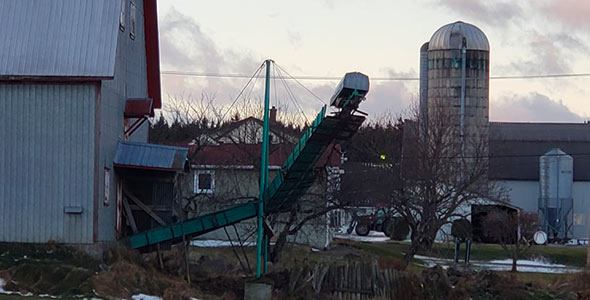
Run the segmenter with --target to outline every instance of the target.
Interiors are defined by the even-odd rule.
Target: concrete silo
[[[420,49],[420,109],[422,119],[432,119],[435,115],[444,113],[456,127],[457,132],[464,144],[465,137],[478,136],[480,132],[486,134],[482,140],[487,140],[487,133],[489,109],[489,42],[484,33],[476,26],[458,21],[441,27],[432,36],[429,42],[424,44]],[[428,113],[424,117],[424,112]]]
[[[572,237],[573,213],[573,200],[572,196],[573,178],[573,160],[572,156],[568,155],[560,149],[554,148],[539,158],[539,184],[540,188],[539,201],[539,221],[542,228],[551,238],[565,238]]]

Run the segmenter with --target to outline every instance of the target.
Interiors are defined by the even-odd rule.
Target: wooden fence
[[[322,299],[339,300],[358,300],[381,299],[404,299],[411,294],[413,285],[412,279],[407,273],[393,269],[381,269],[375,260],[373,263],[351,262],[341,265],[318,264],[313,267],[299,270],[292,273],[289,288],[290,292],[296,293],[297,289],[302,286],[310,284],[318,298]]]

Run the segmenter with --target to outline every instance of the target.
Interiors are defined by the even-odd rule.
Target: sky
[[[167,0],[158,2],[161,66],[163,72],[179,72],[252,75],[265,59],[273,59],[277,65],[293,76],[342,77],[346,72],[359,71],[375,78],[384,77],[417,78],[419,65],[419,49],[439,27],[459,20],[476,25],[486,34],[490,43],[490,76],[499,76],[590,73],[590,0],[493,1],[489,0],[426,0],[408,1],[374,0],[354,1],[350,0],[246,1],[231,0],[217,1]],[[499,79],[490,81],[490,121],[583,122],[590,119],[590,76],[578,77],[530,79]],[[197,101],[205,96],[217,107],[227,107],[235,100],[246,101],[236,96],[249,79],[185,76],[162,74],[164,107],[174,99]],[[371,90],[361,108],[375,119],[385,115],[405,116],[418,97],[418,82],[414,80],[398,81],[371,80]],[[274,80],[276,97],[271,97],[271,103],[281,110],[295,112],[300,111],[310,119],[324,104],[292,80],[285,81],[295,97],[290,97],[281,81]],[[339,80],[299,80],[303,85],[326,103]],[[252,92],[245,94],[258,101],[262,98],[263,80],[257,80]]]

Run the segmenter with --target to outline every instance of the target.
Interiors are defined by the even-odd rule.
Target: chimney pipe
[[[272,106],[271,110],[270,108],[270,113],[269,117],[271,125],[272,124],[277,122],[277,110],[275,106]]]

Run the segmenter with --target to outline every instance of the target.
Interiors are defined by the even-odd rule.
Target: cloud
[[[496,2],[481,0],[440,0],[439,4],[453,11],[461,13],[463,15],[488,24],[496,26],[506,26],[511,21],[518,21],[520,16],[522,15],[522,9],[515,1],[505,2]]]
[[[302,43],[302,39],[300,33],[296,31],[294,31],[287,29],[287,33],[289,41],[294,48],[297,49],[301,47]]]
[[[495,101],[490,104],[490,120],[495,121],[513,121],[536,122],[583,122],[584,118],[572,111],[560,101],[555,101],[544,95],[537,93],[532,93],[525,96],[521,95],[515,95],[509,98],[498,101]]]
[[[579,29],[584,30],[590,29],[590,1],[584,0],[552,0],[540,9],[548,16],[558,20],[572,29],[577,30]]]
[[[535,32],[531,37],[527,43],[530,50],[530,58],[521,60],[521,61],[512,63],[513,68],[520,71],[525,74],[536,74],[559,73],[570,71],[569,60],[565,55],[564,57],[562,49],[556,41],[547,36],[541,35]]]
[[[589,50],[588,46],[574,35],[570,35],[563,33],[552,33],[542,34],[536,31],[530,31],[523,37],[521,41],[528,51],[526,57],[515,58],[508,64],[498,66],[497,69],[500,73],[504,73],[508,74],[516,72],[522,74],[532,75],[541,74],[552,74],[567,73],[572,71],[572,63],[578,59],[578,56],[585,57]]]
[[[370,81],[370,90],[365,101],[361,103],[359,109],[364,112],[368,113],[370,119],[379,119],[390,116],[407,116],[411,107],[417,100],[417,82],[401,81]],[[333,93],[338,82],[335,82],[312,86],[311,91],[326,102],[328,102]],[[388,77],[416,77],[415,72],[400,72],[390,69],[384,69]]]
[[[162,70],[171,70],[191,72],[251,74],[261,63],[263,59],[257,59],[248,50],[238,49],[223,49],[210,37],[194,19],[173,8],[160,20],[160,45]],[[181,98],[195,100],[200,99],[203,92],[209,95],[215,95],[215,105],[219,107],[226,105],[232,102],[247,80],[243,79],[211,78],[164,75],[162,81],[165,95]],[[396,81],[373,81],[371,85],[371,90],[365,102],[361,104],[361,110],[368,112],[371,117],[378,117],[386,113],[397,115],[406,111],[416,96],[411,87],[414,82]],[[272,104],[278,106],[281,111],[293,114],[299,114],[302,109],[308,119],[314,118],[323,103],[292,81],[287,82],[297,102],[297,107],[281,82],[276,79],[272,97],[276,96]],[[338,82],[333,82],[322,84],[315,82],[304,82],[312,91],[324,101],[328,102]],[[251,101],[258,101],[262,97],[263,80],[257,80],[256,87],[252,92],[246,91],[245,94],[251,94]],[[398,72],[391,69],[382,69],[389,77],[416,77],[415,72]],[[301,44],[301,37],[299,32],[288,30],[287,34],[294,47]]]
[[[246,49],[223,49],[218,46],[211,37],[206,34],[195,20],[173,8],[161,19],[159,28],[160,34],[160,49],[162,70],[166,70],[207,73],[237,73],[250,74],[256,70],[262,60],[256,58]],[[226,104],[234,97],[246,81],[238,79],[214,78],[201,78],[186,76],[178,76],[164,75],[162,81],[166,95],[174,96],[194,97],[204,91],[211,94],[217,94],[219,104]]]
[[[372,82],[371,90],[367,96],[367,100],[362,104],[361,110],[368,112],[372,117],[379,118],[387,114],[395,116],[406,115],[410,106],[417,100],[417,94],[412,91],[407,82],[401,81],[384,81],[380,82]]]
[[[369,114],[369,119],[380,119],[390,116],[406,116],[411,106],[416,102],[418,97],[417,92],[418,81],[370,81],[370,89],[366,100],[360,104],[360,110]],[[334,82],[330,84],[317,85],[310,89],[322,99],[327,102],[332,95],[338,82]],[[388,75],[386,77],[417,77],[415,71],[402,72],[387,68],[380,70]]]

